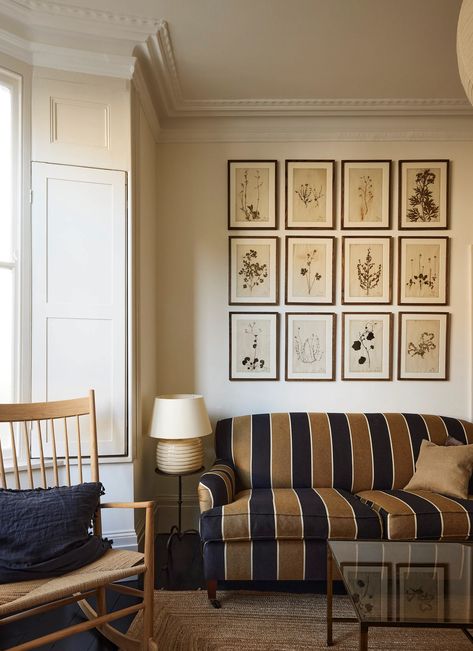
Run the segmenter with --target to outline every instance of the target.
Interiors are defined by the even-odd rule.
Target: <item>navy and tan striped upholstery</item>
[[[393,413],[389,414],[299,413],[275,413],[231,418],[219,421],[216,428],[216,451],[218,458],[231,461],[235,469],[238,491],[251,488],[285,488],[332,487],[354,492],[361,490],[403,488],[413,475],[422,439],[427,439],[443,445],[448,434],[460,440],[473,442],[473,424],[453,418],[426,415]]]
[[[201,514],[201,536],[204,541],[290,540],[339,538],[352,539],[380,538],[382,534],[379,515],[349,492],[333,488],[271,489],[249,489],[238,493],[232,503],[214,508]]]
[[[467,500],[452,498],[426,491],[406,491],[402,490],[380,491],[375,490],[358,492],[359,499],[379,513],[383,521],[384,537],[390,540],[425,540],[454,539],[473,540],[473,495]]]
[[[235,473],[232,463],[221,460],[217,460],[211,468],[201,478],[198,488],[198,494],[201,513],[209,509],[231,503],[233,501],[235,492]]]
[[[208,579],[243,581],[256,580],[264,581],[275,580],[323,580],[326,564],[326,545],[324,541],[310,540],[273,540],[249,542],[209,542],[204,544],[203,551],[205,574]]]
[[[199,488],[201,512],[201,534],[204,545],[205,574],[208,579],[273,579],[324,578],[325,540],[330,537],[355,539],[388,537],[400,539],[472,538],[472,502],[408,493],[401,491],[412,477],[423,438],[443,446],[448,434],[464,443],[473,443],[473,424],[454,418],[419,414],[383,413],[356,414],[303,412],[249,415],[218,421],[216,429],[216,453],[220,461],[203,475]],[[473,495],[473,477],[469,489]]]

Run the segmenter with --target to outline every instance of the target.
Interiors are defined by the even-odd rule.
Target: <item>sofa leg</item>
[[[207,580],[207,588],[208,598],[212,606],[217,609],[221,608],[220,602],[217,598],[216,592],[217,590],[217,580]]]

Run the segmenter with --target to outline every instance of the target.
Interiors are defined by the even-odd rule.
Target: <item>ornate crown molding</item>
[[[96,52],[59,47],[45,44],[32,42],[9,32],[0,29],[0,52],[34,66],[39,66],[68,71],[128,79],[132,78],[135,62],[134,57],[130,57],[118,55],[112,55]]]
[[[248,116],[271,117],[384,116],[450,116],[473,115],[473,108],[465,98],[362,98],[321,99],[299,98],[277,99],[268,98],[254,99],[186,99],[183,93],[168,25],[164,20],[65,5],[51,0],[0,0],[0,20],[2,14],[26,28],[30,41],[16,34],[0,31],[0,50],[32,64],[93,74],[130,78],[134,67],[133,53],[141,64],[136,86],[138,93],[145,98],[150,115],[152,104],[153,112],[162,119],[185,118],[240,118]],[[50,43],[56,33],[71,35],[70,48],[44,44],[46,32]],[[118,39],[122,43],[123,55],[107,54],[107,42],[114,41],[114,53]],[[88,44],[84,48],[84,36]]]
[[[150,93],[156,105],[156,109],[164,118],[216,117],[273,116],[401,116],[458,115],[473,114],[473,109],[467,100],[462,98],[372,98],[310,99],[306,98],[276,99],[186,99],[183,95],[168,26],[164,19],[159,25],[156,34],[151,36],[136,51],[137,56],[143,65],[143,73],[149,84],[158,90]]]
[[[40,27],[45,27],[57,30],[66,30],[73,33],[102,35],[105,39],[125,39],[135,42],[145,40],[150,33],[155,33],[159,26],[160,20],[152,18],[132,15],[118,14],[91,8],[82,8],[44,0],[0,0],[0,12],[31,28]],[[104,34],[104,25],[106,25],[106,33]]]

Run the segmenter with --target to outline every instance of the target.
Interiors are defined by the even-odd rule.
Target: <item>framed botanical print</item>
[[[392,344],[393,318],[391,313],[342,313],[342,380],[392,380]]]
[[[401,237],[399,248],[399,274],[398,299],[400,304],[422,305],[429,304],[444,305],[448,304],[449,241],[448,237]]]
[[[228,229],[276,229],[277,201],[277,161],[251,160],[253,161],[232,160],[228,162]]]
[[[334,229],[334,206],[335,160],[286,160],[286,229]]]
[[[272,313],[252,312],[248,313],[238,312],[230,312],[229,317],[229,380],[279,380],[279,313]]]
[[[397,608],[396,617],[402,621],[442,621],[446,614],[446,589],[448,585],[448,571],[449,567],[447,563],[397,563],[396,568],[396,584],[398,599],[396,600]]]
[[[412,313],[400,312],[399,317],[398,380],[448,380],[449,329],[449,314],[437,312],[433,313]]]
[[[279,261],[279,238],[275,237],[229,237],[229,305],[260,305],[264,304],[273,305],[278,304],[279,283],[278,279]]]
[[[340,567],[345,583],[350,587],[350,591],[354,599],[358,613],[363,617],[365,616],[371,619],[377,618],[383,620],[388,619],[390,612],[389,587],[391,580],[391,564],[384,562],[363,562],[360,561],[351,563],[343,562]]]
[[[286,313],[286,380],[290,381],[295,380],[307,381],[328,380],[335,380],[335,341],[336,315],[332,313]]]
[[[399,162],[399,229],[448,229],[449,191],[449,160],[405,160]]]
[[[300,236],[286,236],[286,304],[333,304],[335,297],[335,237],[323,237],[319,238]]]
[[[342,164],[342,229],[390,229],[390,208],[391,160],[360,161],[344,160]]]
[[[392,299],[392,258],[391,254],[392,244],[392,237],[368,237],[355,236],[342,238],[343,249],[342,256],[342,304],[390,304]]]

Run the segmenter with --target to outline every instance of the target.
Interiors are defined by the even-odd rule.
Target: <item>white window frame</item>
[[[25,243],[28,239],[25,217],[28,213],[25,205],[24,194],[25,147],[24,134],[25,117],[23,113],[23,76],[2,65],[0,59],[0,84],[11,91],[12,105],[12,204],[14,218],[12,226],[12,255],[10,260],[0,260],[0,267],[12,270],[14,277],[14,296],[13,353],[12,402],[28,401],[30,395],[31,373],[29,360],[30,356],[30,293],[29,289],[30,283],[27,273],[30,264]],[[17,443],[17,453],[20,461],[24,458],[25,451],[20,437]],[[4,441],[4,453],[7,466],[10,452]]]

